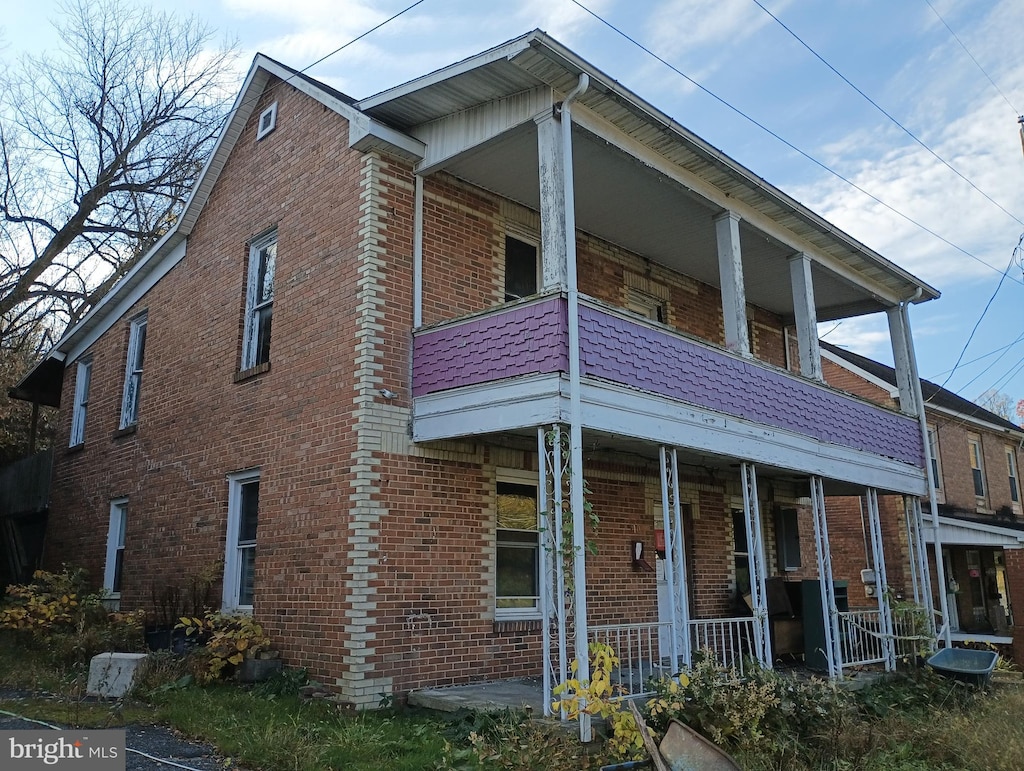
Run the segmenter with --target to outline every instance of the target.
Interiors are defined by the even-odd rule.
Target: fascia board
[[[896,384],[890,382],[860,368],[839,356],[822,348],[821,356],[826,359],[869,382],[887,391],[890,397],[897,398],[899,394]]]

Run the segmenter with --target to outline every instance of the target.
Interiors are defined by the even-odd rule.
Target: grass
[[[271,771],[469,769],[597,768],[610,760],[600,747],[580,748],[571,732],[554,730],[510,712],[494,716],[460,715],[448,720],[410,710],[390,709],[355,713],[324,699],[301,703],[297,695],[298,678],[290,674],[266,685],[247,688],[225,682],[200,688],[182,679],[187,664],[175,656],[158,657],[143,687],[143,698],[113,703],[98,703],[84,699],[86,672],[82,666],[57,666],[46,652],[12,645],[10,640],[0,639],[0,688],[33,693],[25,698],[0,698],[0,709],[35,719],[78,726],[115,727],[131,723],[167,725],[196,740],[207,742],[248,769]],[[837,771],[978,771],[1020,769],[1024,748],[1024,688],[1010,686],[976,696],[946,681],[919,675],[876,686],[856,696],[855,704],[838,719],[816,721],[813,715],[785,719],[803,724],[804,733],[775,731],[755,745],[728,747],[743,768],[754,771],[830,769]]]

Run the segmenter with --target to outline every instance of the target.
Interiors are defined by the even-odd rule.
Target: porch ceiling
[[[573,154],[577,225],[580,229],[712,286],[720,286],[714,217],[723,210],[578,126],[573,127]],[[538,148],[535,128],[532,123],[520,126],[483,145],[454,158],[445,168],[453,175],[534,209],[539,209]],[[743,221],[740,228],[747,302],[791,319],[793,306],[788,260],[794,251]],[[876,296],[812,262],[812,270],[819,321],[884,310],[886,306]]]

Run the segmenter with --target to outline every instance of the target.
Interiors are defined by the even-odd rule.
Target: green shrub
[[[144,611],[112,612],[104,606],[102,593],[88,591],[84,570],[65,567],[58,573],[37,571],[30,583],[8,586],[4,603],[0,607],[0,629],[10,630],[17,637],[25,637],[24,644],[33,644],[47,651],[57,664],[86,663],[92,656],[104,651],[137,651],[143,648]]]

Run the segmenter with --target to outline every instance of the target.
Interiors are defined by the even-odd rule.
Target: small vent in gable
[[[259,141],[274,130],[276,126],[277,108],[277,102],[275,102],[260,114],[256,140]]]

